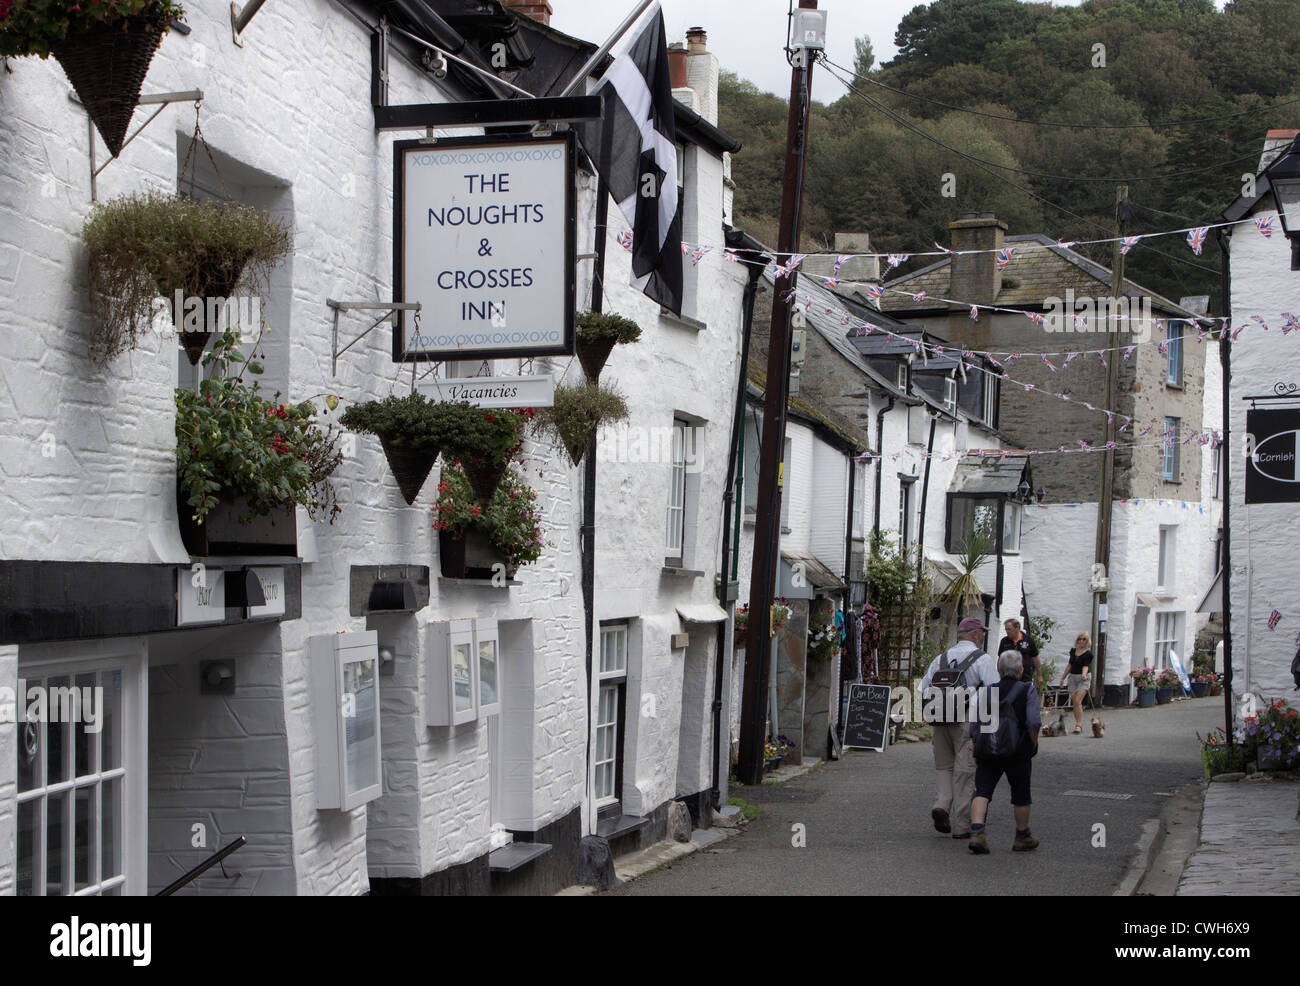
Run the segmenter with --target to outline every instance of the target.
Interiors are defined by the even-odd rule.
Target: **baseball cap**
[[[958,632],[965,632],[977,630],[988,630],[981,618],[972,616],[965,618],[959,623]]]

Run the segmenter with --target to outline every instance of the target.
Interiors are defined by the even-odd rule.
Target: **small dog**
[[[1094,738],[1103,738],[1105,734],[1105,726],[1103,720],[1099,717],[1095,717],[1091,719],[1092,734]]]
[[[1042,734],[1047,737],[1060,736],[1065,734],[1066,730],[1064,715],[1061,714],[1056,724],[1044,726],[1042,730]]]

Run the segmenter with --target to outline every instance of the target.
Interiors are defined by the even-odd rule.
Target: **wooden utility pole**
[[[742,784],[751,785],[761,783],[764,756],[766,709],[771,649],[770,620],[778,566],[782,484],[780,475],[789,389],[791,293],[797,285],[797,274],[792,271],[776,277],[770,327],[754,543],[741,718],[738,776]],[[800,213],[811,101],[812,50],[803,48],[795,52],[788,114],[787,141],[777,259],[778,268],[787,264],[799,245]],[[799,0],[799,10],[817,10],[817,0]]]
[[[1116,439],[1116,410],[1114,406],[1120,360],[1116,356],[1119,327],[1118,320],[1113,317],[1121,307],[1115,303],[1108,312],[1107,353],[1103,408],[1108,413],[1105,434],[1106,448],[1102,455],[1095,553],[1094,578],[1101,578],[1103,589],[1094,591],[1093,620],[1093,637],[1096,649],[1096,662],[1092,682],[1092,695],[1098,701],[1104,693],[1104,674],[1107,638],[1102,612],[1107,615],[1110,557],[1114,480],[1114,450],[1111,445]],[[1124,256],[1121,239],[1125,234],[1128,216],[1127,185],[1119,185],[1116,194],[1116,240],[1114,245],[1111,298],[1117,301],[1124,297]]]

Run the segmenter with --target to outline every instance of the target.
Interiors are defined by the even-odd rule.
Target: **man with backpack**
[[[975,854],[989,854],[985,831],[985,821],[989,803],[998,780],[1005,774],[1010,786],[1016,830],[1012,851],[1032,851],[1038,844],[1029,829],[1031,758],[1036,754],[1041,723],[1037,692],[1032,684],[1019,680],[1023,665],[1021,653],[1012,648],[999,654],[997,664],[1000,680],[990,688],[991,699],[983,708],[997,708],[997,719],[988,723],[972,722],[970,727],[975,759],[975,790],[971,808],[971,840],[968,848]]]
[[[936,830],[962,840],[971,836],[971,807],[975,776],[975,768],[969,726],[974,717],[969,710],[966,699],[970,691],[981,685],[994,685],[997,681],[997,670],[992,658],[983,651],[986,628],[978,617],[966,617],[958,625],[958,642],[931,662],[921,682],[921,692],[925,699],[927,712],[925,717],[933,729],[933,751],[936,773],[936,800],[931,814]]]

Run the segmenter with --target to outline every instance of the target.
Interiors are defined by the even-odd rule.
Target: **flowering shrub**
[[[1244,718],[1244,743],[1248,751],[1254,751],[1267,760],[1277,760],[1284,769],[1300,766],[1300,713],[1279,699],[1258,715]]]
[[[337,446],[340,434],[332,424],[323,429],[318,423],[316,406],[309,400],[295,404],[277,403],[261,397],[258,384],[244,385],[243,373],[262,374],[262,364],[256,359],[246,359],[239,349],[239,333],[231,328],[221,335],[202,361],[217,368],[213,376],[201,382],[199,391],[179,389],[175,392],[178,484],[194,511],[194,522],[201,523],[224,491],[244,496],[251,519],[295,504],[305,506],[312,519],[333,518],[341,511],[329,477],[344,458]],[[337,406],[337,398],[325,398],[330,411]],[[259,345],[254,345],[253,356],[259,355]],[[234,366],[243,364],[236,374]]]
[[[48,57],[53,47],[66,40],[78,38],[115,25],[129,18],[144,18],[148,24],[160,31],[166,30],[170,21],[184,19],[184,8],[171,0],[84,0],[84,4],[65,0],[0,0],[0,55],[7,56],[39,55],[42,59]]]
[[[777,603],[773,604],[771,612],[770,629],[774,633],[780,630],[789,621],[791,614],[791,609],[785,605],[783,596]]]
[[[834,623],[834,610],[830,607],[825,607],[811,614],[808,635],[808,655],[810,659],[821,661],[833,660],[839,649],[841,633]]]
[[[736,633],[743,633],[747,631],[749,612],[748,603],[736,608],[735,621],[734,625]]]
[[[1193,680],[1197,683],[1214,685],[1220,681],[1220,675],[1213,671],[1209,671],[1197,675]]]
[[[518,470],[509,468],[486,508],[480,505],[459,461],[442,467],[434,511],[434,530],[459,534],[471,529],[481,531],[497,551],[506,558],[508,569],[537,561],[545,545],[537,492],[526,483]]]
[[[794,748],[794,743],[782,734],[765,742],[764,757],[765,761],[770,761],[783,756]]]
[[[1141,691],[1152,691],[1157,689],[1155,668],[1149,667],[1142,667],[1144,668],[1135,669],[1130,672],[1130,676],[1134,679],[1135,686]]]
[[[1156,681],[1156,685],[1158,689],[1181,689],[1181,682],[1177,673],[1171,668],[1165,668],[1160,673]]]

